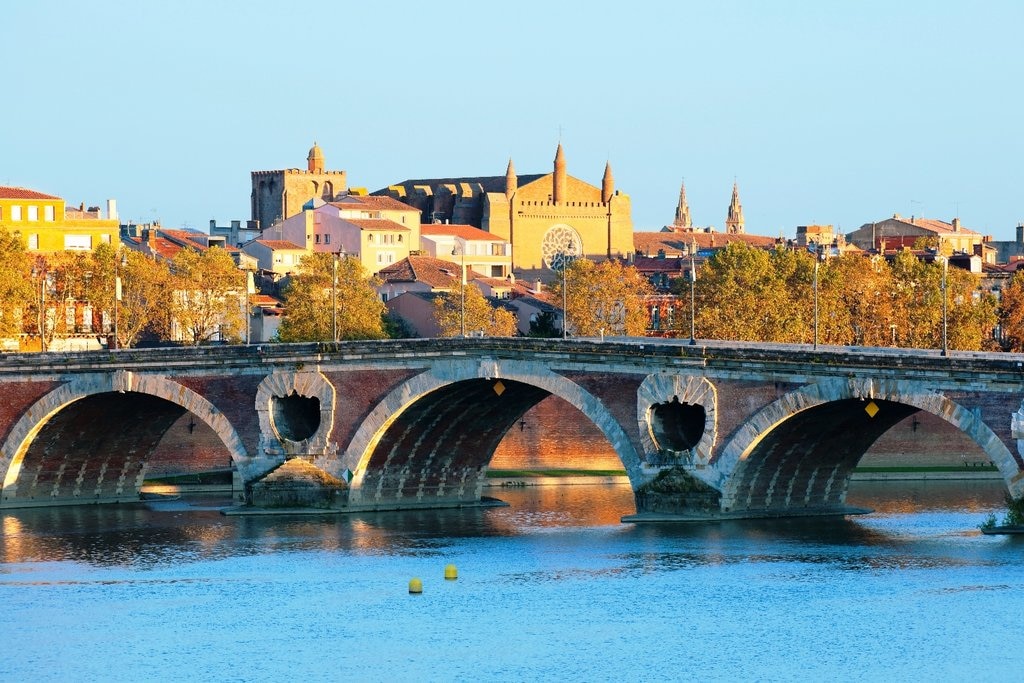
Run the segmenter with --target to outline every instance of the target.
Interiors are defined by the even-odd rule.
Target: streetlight
[[[461,311],[460,315],[461,323],[461,336],[466,337],[465,302],[465,290],[467,282],[465,263],[465,249],[456,244],[451,253],[454,256],[458,255],[461,256]]]
[[[36,267],[32,269],[32,276],[40,278],[40,285],[39,304],[37,320],[39,336],[40,336],[41,352],[48,352],[48,346],[46,338],[45,321],[45,291],[47,272],[40,262]]]
[[[947,287],[948,265],[948,257],[942,256],[940,258],[942,269],[941,287],[942,295],[942,347],[941,356],[948,356],[948,302]]]
[[[251,318],[252,312],[250,295],[255,288],[253,278],[253,271],[246,267],[245,272],[246,279],[245,288],[245,344],[249,345],[251,341]]]
[[[338,343],[337,298],[338,259],[338,253],[334,253],[332,263],[332,338],[335,343]]]
[[[113,349],[120,348],[119,339],[119,321],[118,302],[122,300],[122,285],[119,273],[119,269],[126,257],[123,253],[120,257],[115,255],[114,264],[114,290],[113,313]]]
[[[815,259],[813,277],[813,294],[814,308],[813,331],[813,348],[817,350],[819,339],[819,305],[818,292],[819,270],[821,257],[820,244],[815,244]]]
[[[576,247],[576,241],[571,238],[560,253],[560,260],[562,280],[562,300],[563,298],[562,317],[563,339],[567,339],[567,323],[568,319],[567,304],[567,268],[572,259],[575,255]]]
[[[695,282],[696,278],[695,261],[695,256],[692,249],[690,251],[690,268],[689,272],[690,290],[690,341],[690,345],[696,345],[695,332]]]

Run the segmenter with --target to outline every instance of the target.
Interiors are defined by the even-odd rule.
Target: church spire
[[[679,197],[674,219],[673,226],[683,229],[692,229],[692,222],[690,212],[687,201],[685,187],[685,181],[683,181],[680,188]]]
[[[725,225],[727,233],[734,234],[742,234],[745,230],[745,223],[743,215],[742,206],[739,199],[738,185],[734,180],[734,185]]]
[[[505,192],[506,198],[510,199],[518,189],[517,178],[511,157],[510,157],[506,171],[505,184]]]
[[[611,199],[614,194],[614,180],[609,160],[606,165],[602,181],[602,202],[607,204]]]
[[[566,166],[564,152],[561,144],[559,141],[554,162],[554,167],[552,201],[556,204],[565,200]]]

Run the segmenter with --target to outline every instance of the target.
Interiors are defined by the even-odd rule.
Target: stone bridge
[[[707,343],[693,346],[668,340],[549,340],[482,338],[194,348],[0,356],[0,473],[0,508],[137,501],[149,459],[183,415],[212,431],[232,465],[236,501],[251,504],[254,488],[287,461],[320,473],[337,489],[331,507],[353,511],[463,506],[480,503],[489,462],[506,433],[534,406],[553,395],[569,403],[601,433],[620,458],[636,495],[638,516],[753,517],[843,513],[850,472],[873,442],[896,423],[921,410],[937,416],[968,436],[998,468],[1011,495],[1024,496],[1024,370],[1021,356],[880,349]]]

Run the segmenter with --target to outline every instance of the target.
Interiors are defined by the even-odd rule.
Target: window
[[[374,237],[373,233],[368,233],[367,238],[367,242],[369,243],[373,243],[374,241]]]
[[[64,240],[64,250],[79,250],[86,251],[91,250],[92,246],[91,236],[87,235],[65,235]]]
[[[50,205],[44,206],[44,220],[48,222],[54,222],[54,210],[55,212],[54,206]]]
[[[15,205],[11,207],[11,221],[21,221],[21,206]]]
[[[315,236],[315,244],[320,244],[321,242],[320,236],[321,235],[317,234]]]
[[[324,234],[324,244],[330,244],[330,239],[331,235],[329,234]]]
[[[394,253],[390,252],[378,252],[377,257],[377,263],[385,265],[390,264],[394,262]]]
[[[33,250],[39,250],[39,234],[28,234],[28,249]]]
[[[101,242],[108,244],[112,243],[111,242],[111,238],[110,234],[105,234],[101,235]]]
[[[27,207],[27,220],[32,221],[39,221],[38,206],[31,205]]]

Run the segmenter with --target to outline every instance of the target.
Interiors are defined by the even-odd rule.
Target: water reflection
[[[515,537],[556,533],[561,544],[572,544],[572,529],[609,528],[608,541],[658,549],[609,555],[622,566],[616,571],[638,573],[742,562],[832,564],[853,569],[925,568],[933,561],[929,555],[903,553],[909,543],[919,550],[923,539],[940,534],[947,545],[959,536],[972,536],[983,515],[1003,505],[1003,490],[1000,482],[854,482],[849,493],[849,503],[877,510],[866,517],[729,521],[701,524],[622,525],[619,518],[634,511],[632,492],[627,485],[602,485],[535,487],[493,490],[509,507],[369,513],[355,515],[224,517],[217,511],[231,500],[199,499],[186,502],[12,510],[2,513],[3,538],[0,559],[3,563],[74,562],[103,567],[148,567],[272,553],[329,551],[368,555],[440,556],[458,539]],[[914,526],[893,526],[892,518],[914,514]],[[961,515],[952,528],[941,512],[952,509]],[[963,516],[978,513],[977,521],[966,521]],[[759,547],[773,547],[775,552],[758,552]]]

